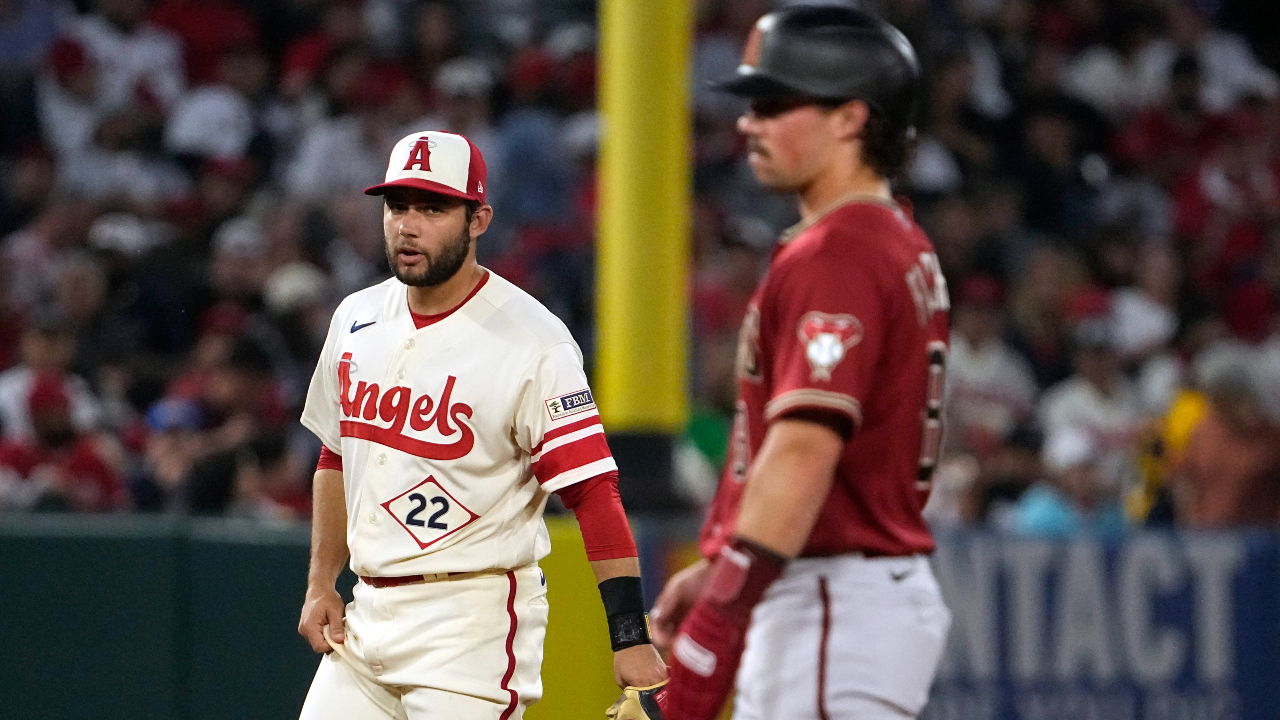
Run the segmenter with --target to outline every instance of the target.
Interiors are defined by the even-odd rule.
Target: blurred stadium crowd
[[[565,320],[590,358],[592,351],[596,35],[592,0],[77,0],[0,0],[0,508],[9,510],[144,511],[305,518],[318,443],[295,420],[334,306],[344,295],[387,277],[378,202],[360,193],[383,176],[388,149],[402,135],[428,126],[467,134],[487,158],[495,224],[479,245],[481,262],[530,291]],[[948,375],[948,449],[927,514],[938,525],[983,525],[1032,533],[1117,532],[1141,524],[1213,527],[1280,523],[1280,112],[1276,49],[1225,29],[1223,7],[1177,0],[887,0],[867,3],[904,31],[920,52],[929,77],[914,160],[900,187],[936,245],[952,294],[954,332]],[[675,457],[680,490],[693,506],[709,499],[722,464],[734,402],[733,364],[738,326],[777,234],[796,219],[792,202],[757,189],[734,126],[743,105],[704,86],[735,68],[750,24],[772,4],[763,0],[701,0],[693,61],[694,144],[692,417]]]

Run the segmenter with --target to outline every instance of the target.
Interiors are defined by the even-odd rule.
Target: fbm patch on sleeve
[[[596,408],[590,389],[585,389],[545,401],[550,417],[554,421]]]

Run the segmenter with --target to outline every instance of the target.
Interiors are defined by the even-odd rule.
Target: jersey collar
[[[900,205],[892,200],[883,198],[879,196],[860,192],[852,192],[840,197],[812,216],[786,229],[780,238],[779,243],[783,245],[787,244],[828,215],[846,205],[857,203],[863,203],[879,205],[895,211],[901,211]]]
[[[491,272],[484,268],[484,274],[475,286],[462,301],[452,308],[442,313],[427,315],[416,313],[409,309],[410,316],[417,330],[439,322],[456,312],[475,296],[488,283]],[[404,307],[408,308],[407,295]]]

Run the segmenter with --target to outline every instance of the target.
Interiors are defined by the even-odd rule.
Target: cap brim
[[[753,98],[769,98],[807,96],[808,93],[764,72],[760,72],[755,68],[745,66],[739,68],[737,72],[733,77],[720,81],[711,83],[713,88],[725,92],[742,97]]]
[[[399,187],[412,188],[472,201],[481,202],[476,196],[437,182],[414,178],[405,178],[368,187],[364,191],[365,195],[375,196],[384,195],[389,189]]]

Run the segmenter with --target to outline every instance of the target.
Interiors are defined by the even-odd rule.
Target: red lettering
[[[411,399],[411,392],[409,388],[402,386],[395,386],[384,394],[379,405],[379,417],[384,421],[391,423],[390,431],[398,433],[402,430],[408,415],[408,411]]]
[[[426,138],[420,138],[413,146],[403,170],[409,170],[416,164],[421,171],[427,172],[431,172],[430,161],[430,155],[429,140]]]
[[[448,376],[445,387],[443,391],[437,407],[435,415],[428,422],[428,426],[434,421],[438,431],[442,436],[448,437],[456,431],[448,422],[448,418],[451,408],[451,394],[457,378],[453,376]]]
[[[459,422],[462,432],[460,439],[451,444],[430,443],[405,436],[383,428],[355,421],[341,421],[341,436],[367,440],[423,458],[437,460],[454,460],[465,456],[474,447],[474,434],[470,427]],[[453,414],[456,422],[460,416],[470,417],[470,408],[460,405],[455,408]]]
[[[352,363],[352,352],[344,353],[338,365],[338,371],[340,398],[341,409],[344,415],[350,417],[353,413],[353,403],[349,397],[349,393],[351,384],[350,373],[350,367]]]
[[[417,399],[414,405],[412,413],[410,417],[410,426],[417,431],[422,431],[428,429],[431,424],[431,420],[426,417],[431,412],[433,405],[433,400],[429,395],[424,394]]]
[[[363,417],[367,420],[374,420],[377,416],[377,406],[379,394],[379,384],[368,384],[364,381],[359,381],[352,404],[352,414],[358,414],[363,403]]]
[[[366,420],[380,419],[392,425],[385,428],[354,420],[343,420],[340,424],[342,436],[367,440],[427,459],[450,460],[465,456],[474,446],[474,432],[463,420],[472,418],[473,409],[465,403],[451,404],[450,399],[457,377],[448,376],[438,404],[427,393],[420,396],[411,404],[412,389],[404,386],[393,386],[380,396],[379,385],[359,381],[351,397],[350,353],[346,353],[339,367],[339,381],[344,415],[351,417],[362,417]],[[415,431],[427,431],[434,425],[442,436],[456,435],[461,429],[461,436],[451,444],[425,442],[402,434],[406,419]]]

